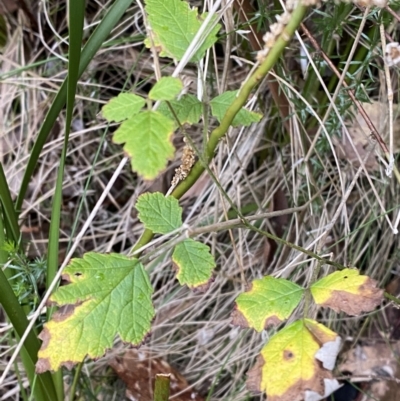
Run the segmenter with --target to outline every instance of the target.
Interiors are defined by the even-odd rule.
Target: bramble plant
[[[108,255],[88,253],[81,259],[74,259],[64,271],[64,277],[71,283],[58,289],[49,300],[59,306],[77,304],[71,312],[48,322],[40,336],[44,343],[39,353],[37,371],[57,370],[63,365],[70,367],[87,357],[94,358],[101,356],[112,345],[115,335],[134,345],[140,345],[150,331],[154,311],[151,301],[152,289],[144,267],[139,259],[114,254]],[[125,143],[124,149],[131,159],[132,169],[146,179],[155,179],[175,153],[171,140],[174,128],[199,122],[202,114],[202,103],[191,94],[177,98],[184,86],[178,77],[162,77],[151,89],[147,100],[132,93],[122,93],[108,102],[103,108],[102,115],[110,122],[122,122],[113,135],[113,141],[118,144]],[[250,372],[251,390],[266,391],[269,399],[293,400],[308,393],[325,397],[340,386],[331,374],[340,344],[340,337],[323,325],[305,316],[303,320],[296,321],[274,335],[263,349],[255,370]],[[382,290],[377,289],[374,282],[366,276],[359,276],[356,270],[343,269],[315,282],[308,290],[286,280],[269,277],[254,281],[251,290],[237,297],[233,323],[261,331],[270,324],[277,325],[288,319],[300,302],[306,291],[310,291],[317,304],[355,315],[373,310],[382,301]],[[279,44],[282,50],[306,10],[305,6],[300,3],[292,13],[286,12],[275,29],[276,35],[267,34],[265,48],[259,56],[261,66],[243,85],[240,91],[227,91],[210,101],[211,113],[220,123],[210,137],[220,130],[222,137],[228,126],[248,125],[260,121],[261,115],[241,108],[256,83],[269,71],[269,51]],[[196,11],[180,0],[169,1],[147,0],[146,7],[149,23],[154,34],[146,43],[150,46],[152,42],[161,48],[161,55],[181,60],[200,25]],[[177,278],[181,285],[204,289],[209,285],[215,263],[208,246],[188,237],[180,241],[172,250],[172,259],[177,269]],[[147,192],[138,198],[136,206],[145,229],[154,234],[178,234],[186,231],[182,226],[182,210],[176,197]],[[217,25],[190,61],[198,61],[204,56],[204,52],[216,41]],[[108,328],[96,339],[96,330],[98,326]],[[211,138],[206,145],[209,158],[215,150],[210,147]],[[162,102],[158,110],[152,110],[152,101]],[[167,28],[181,21],[186,23],[173,30]],[[197,164],[203,170],[207,160],[199,160]],[[148,110],[142,110],[146,103]],[[168,18],[174,12],[174,18]]]
[[[159,77],[146,98],[130,92],[121,93],[102,107],[101,117],[116,128],[111,141],[122,146],[130,160],[132,170],[147,181],[157,178],[176,154],[172,139],[175,131],[182,133],[185,143],[181,166],[177,169],[167,196],[159,192],[141,194],[136,201],[137,216],[145,229],[129,256],[115,253],[107,254],[88,252],[81,258],[74,258],[61,274],[68,284],[60,286],[49,298],[49,304],[61,307],[48,320],[39,336],[43,342],[37,356],[36,373],[56,372],[63,366],[70,368],[87,358],[99,358],[111,347],[116,336],[135,346],[141,345],[150,333],[155,311],[152,301],[153,289],[141,255],[155,234],[169,240],[166,244],[179,284],[195,291],[207,291],[212,283],[216,262],[209,246],[196,239],[200,232],[184,224],[179,200],[206,170],[213,177],[209,166],[219,142],[227,133],[230,127],[248,126],[261,120],[262,114],[245,109],[245,105],[250,96],[271,70],[303,20],[309,6],[314,6],[314,1],[287,1],[286,8],[264,37],[264,47],[257,54],[258,66],[238,90],[224,92],[206,102],[185,91],[184,82],[177,76]],[[319,261],[310,286],[304,287],[289,280],[268,275],[254,280],[246,291],[237,296],[232,315],[232,324],[260,332],[272,326],[278,327],[290,318],[289,324],[274,333],[263,348],[248,376],[248,388],[255,392],[265,392],[271,401],[321,400],[341,386],[332,373],[340,348],[341,340],[339,335],[318,321],[312,307],[316,305],[355,316],[372,311],[382,302],[383,292],[374,280],[355,269],[346,267],[262,231],[252,224],[231,204],[239,220],[235,226],[250,229],[307,254]],[[149,29],[145,45],[162,56],[173,60],[199,63],[218,39],[220,28],[216,15],[202,14],[183,0],[144,0]],[[219,124],[205,135],[199,150],[187,131],[189,127],[204,118],[204,108]],[[38,400],[52,399],[54,389],[46,394],[46,376],[40,375]],[[71,108],[75,90],[73,85],[68,87],[67,104]],[[321,278],[322,265],[333,266],[336,270]],[[18,244],[18,230],[12,222],[7,227]],[[200,28],[204,33],[196,48],[190,48]],[[14,209],[9,199],[2,198],[1,210]],[[83,68],[68,71],[77,77]],[[26,324],[17,331],[21,338]],[[56,275],[54,270],[47,278],[51,280]],[[22,205],[19,197],[16,210]]]

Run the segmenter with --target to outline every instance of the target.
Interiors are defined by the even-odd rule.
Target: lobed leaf
[[[140,220],[144,225],[146,229],[153,231],[154,233],[165,234],[169,233],[182,226],[182,209],[179,205],[179,201],[171,196],[166,197],[162,194],[157,192],[158,193],[146,193],[140,196],[137,201],[136,207],[139,212],[138,216]]]
[[[271,325],[277,325],[290,316],[301,300],[304,292],[304,289],[296,284],[284,279],[275,278],[270,276],[266,276],[261,279],[253,281],[251,289],[244,293],[240,294],[236,300],[236,308],[232,315],[233,319],[232,323],[244,327],[249,327],[253,328],[259,332]]]
[[[376,281],[364,275],[359,275],[359,271],[355,269],[348,269],[348,268],[330,274],[314,283],[310,289],[314,299],[317,304],[325,307],[329,307],[337,312],[342,311],[350,315],[356,316],[364,312],[368,312],[374,310],[381,302],[383,298],[383,290],[376,287]]]
[[[247,385],[250,390],[266,392],[268,401],[279,401],[322,400],[339,387],[339,383],[333,378],[331,373],[340,347],[340,337],[326,327],[310,319],[297,321],[286,327],[273,336],[263,348],[255,366],[249,371]]]
[[[114,134],[113,141],[118,144],[125,143],[124,149],[131,158],[132,169],[142,176],[146,179],[154,179],[166,166],[168,159],[172,158],[175,151],[170,139],[173,132],[173,122],[169,119],[158,112],[154,111],[144,111],[129,119],[123,122],[119,128]]]
[[[203,289],[207,287],[212,277],[212,271],[215,266],[215,261],[210,252],[210,248],[206,245],[192,239],[186,239],[175,247],[172,257],[173,261],[178,269],[177,278],[181,285],[186,285],[193,289]]]
[[[234,101],[238,91],[227,91],[222,94],[212,99],[210,103],[213,117],[214,115],[220,123],[229,107]],[[253,123],[260,121],[262,115],[258,113],[246,110],[247,109],[242,108],[233,119],[232,126],[236,127],[240,125],[247,126]]]
[[[121,93],[116,97],[112,98],[107,104],[103,106],[102,110],[102,114],[105,119],[110,122],[114,121],[119,122],[130,118],[139,113],[139,112],[145,104],[145,100],[141,97],[131,93]]]
[[[148,20],[153,33],[153,40],[154,44],[157,48],[161,48],[160,56],[166,56],[180,61],[195,36],[207,14],[205,13],[199,17],[196,7],[191,9],[188,2],[179,0],[145,0],[146,5],[145,8],[148,15]],[[220,24],[216,24],[216,26],[207,34],[206,38],[190,61],[196,62],[203,58],[205,51],[213,45],[217,39],[217,34],[220,28]],[[146,40],[146,45],[150,48],[150,41]],[[211,26],[215,21],[214,17],[210,23]]]
[[[155,314],[151,299],[152,289],[148,276],[142,264],[136,259],[131,259],[118,254],[103,255],[92,252],[84,255],[82,259],[78,258],[72,260],[69,266],[65,269],[63,278],[72,283],[61,287],[51,296],[50,301],[62,307],[45,326],[39,337],[43,340],[36,368],[37,372],[41,373],[48,370],[56,371],[63,365],[70,368],[75,364],[83,361],[86,356],[97,358],[103,355],[107,348],[112,347],[115,336],[119,335],[122,340],[137,346],[141,344],[150,330],[152,320]]]
[[[202,114],[203,108],[203,104],[196,98],[198,97],[188,94],[183,96],[178,100],[174,100],[170,102],[171,107],[173,108],[174,112],[180,123],[182,125],[186,123],[190,124],[194,124],[198,122]],[[166,102],[162,102],[157,110],[162,114],[174,121],[176,128],[178,125],[176,122],[175,117],[170,110]]]
[[[170,77],[162,77],[152,88],[149,93],[149,98],[153,100],[160,100],[169,101],[175,99],[179,94],[183,87],[182,81],[178,78]]]

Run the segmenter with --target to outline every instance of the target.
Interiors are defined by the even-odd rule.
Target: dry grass
[[[399,183],[387,177],[383,165],[375,172],[363,172],[357,177],[357,168],[347,162],[334,158],[335,150],[322,138],[309,154],[312,135],[308,140],[299,118],[302,101],[291,96],[290,135],[283,137],[280,121],[272,110],[266,87],[263,83],[259,90],[264,118],[260,124],[247,128],[230,130],[227,140],[222,141],[211,168],[222,186],[237,206],[256,205],[254,213],[274,208],[300,206],[314,196],[314,200],[303,212],[290,215],[283,236],[299,246],[331,256],[340,263],[358,267],[384,285],[399,271],[399,239],[392,232],[384,213],[394,222],[400,200]],[[317,262],[292,249],[283,247],[268,255],[268,245],[265,238],[245,229],[203,235],[201,240],[210,245],[217,260],[214,283],[205,294],[197,294],[179,286],[174,277],[169,251],[164,251],[147,265],[155,288],[154,301],[157,312],[152,335],[145,347],[173,364],[195,387],[205,392],[217,381],[211,400],[248,400],[244,384],[246,373],[269,333],[259,335],[248,330],[241,331],[229,324],[235,298],[247,283],[266,274],[289,278],[303,284],[308,284]],[[123,18],[107,45],[97,55],[80,81],[64,182],[60,264],[72,240],[83,225],[122,157],[121,148],[111,143],[111,132],[99,114],[102,105],[124,87],[145,94],[154,80],[151,55],[143,46],[141,36],[145,34],[140,8],[133,6]],[[29,33],[29,23],[21,9],[10,18],[11,31],[7,46],[1,56],[0,117],[0,155],[12,193],[16,196],[32,144],[47,110],[65,75],[66,26],[63,2],[50,1],[39,10],[41,32],[37,35]],[[90,250],[101,252],[128,252],[142,231],[134,206],[138,195],[149,190],[167,191],[173,171],[179,164],[180,150],[162,177],[151,183],[143,181],[125,167],[77,248],[76,257]],[[46,251],[51,202],[63,137],[64,114],[62,113],[42,154],[23,206],[22,215],[30,257],[43,256]],[[211,179],[204,179],[182,201],[186,223],[191,227],[223,221],[229,205]],[[83,393],[95,395],[100,399],[118,399],[117,386],[106,361],[127,347],[116,340],[115,347],[97,362],[88,362],[82,372]],[[224,57],[219,56],[216,62],[207,64],[207,89],[210,95],[218,93],[217,76],[221,88],[225,86],[221,79],[227,75],[227,88],[237,88],[251,68],[249,61],[238,63],[238,58],[246,59],[239,47],[245,39],[240,35],[233,35],[231,66],[224,75]],[[344,318],[331,314],[318,315],[344,337],[357,335],[364,318]],[[96,24],[110,1],[88,1],[87,27]],[[21,390],[14,372],[4,387],[0,399],[16,399]],[[193,80],[191,90],[196,91],[197,69],[192,65],[187,67],[184,74]],[[261,229],[279,231],[280,221],[261,221]],[[0,361],[1,371],[13,349],[2,347]],[[293,78],[282,63],[280,76],[292,87]],[[201,137],[201,126],[190,128],[189,134],[199,143]],[[174,67],[161,60],[163,74],[169,75]],[[228,16],[222,20],[228,27],[237,23]],[[178,135],[174,141],[179,150],[184,143]],[[349,195],[345,193],[354,180],[354,187]],[[255,97],[249,106],[258,108]],[[298,41],[294,40],[292,50],[299,47]],[[338,210],[337,219],[329,226]],[[392,80],[399,79],[394,71]],[[302,162],[307,154],[308,164]],[[277,199],[284,194],[285,201]],[[5,326],[2,335],[9,331]]]

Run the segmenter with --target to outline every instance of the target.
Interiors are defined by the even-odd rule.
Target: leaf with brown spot
[[[312,285],[310,289],[314,299],[317,304],[325,307],[329,307],[337,312],[342,311],[350,315],[355,316],[359,315],[363,312],[368,312],[374,310],[381,302],[383,298],[383,290],[376,287],[377,282],[367,276],[359,275],[359,271],[355,269],[348,269],[348,268],[333,273],[319,280]]]
[[[240,294],[236,300],[236,306],[232,316],[232,323],[244,327],[250,327],[260,332],[266,327],[270,325],[277,325],[290,316],[299,303],[304,293],[304,289],[296,284],[284,279],[278,279],[270,276],[266,276],[261,279],[253,281],[251,289],[244,293]]]
[[[340,337],[326,327],[310,319],[295,321],[273,336],[262,350],[253,369],[249,370],[247,385],[249,390],[266,392],[268,401],[287,401],[320,400],[326,397],[340,386],[332,376],[331,371],[339,349]]]

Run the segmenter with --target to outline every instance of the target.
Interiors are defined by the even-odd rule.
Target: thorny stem
[[[275,44],[270,50],[266,58],[252,75],[243,85],[236,98],[226,112],[219,126],[212,131],[204,150],[205,163],[208,163],[213,157],[216,149],[220,140],[227,132],[233,120],[236,115],[244,105],[253,89],[263,80],[275,64],[299,26],[308,8],[300,3],[293,11],[289,22],[281,34],[277,39]],[[191,171],[185,180],[178,184],[171,195],[179,200],[195,183],[206,169],[201,160],[199,160],[194,165]],[[141,236],[133,248],[133,252],[150,242],[153,236],[153,231],[146,229]]]
[[[331,265],[335,267],[340,270],[344,269],[346,267],[339,263],[332,261],[326,259],[313,252],[306,249],[297,245],[287,241],[268,232],[262,230],[251,224],[244,218],[242,222],[245,227],[251,230],[255,231],[262,235],[275,241],[299,251],[311,257],[316,259],[322,263]]]
[[[235,0],[233,4],[235,9],[238,11],[239,17],[242,22],[248,25],[249,30],[247,36],[254,51],[262,50],[263,41],[261,32],[257,30],[257,24],[255,21],[253,24],[249,21],[256,12],[249,0]],[[288,131],[290,128],[288,117],[289,117],[289,103],[284,92],[280,89],[279,84],[269,73],[266,77],[267,84],[274,101],[278,109],[285,127]]]
[[[327,55],[323,52],[318,43],[307,29],[301,22],[305,14],[307,8],[300,3],[292,13],[290,21],[263,62],[255,72],[243,85],[235,100],[227,111],[219,126],[213,130],[205,147],[203,156],[194,165],[187,178],[178,185],[173,191],[171,195],[177,199],[179,199],[194,185],[201,175],[206,169],[210,171],[207,164],[213,156],[220,140],[227,132],[234,118],[243,106],[254,87],[265,78],[276,62],[300,24],[302,29],[308,37],[316,50],[319,51],[334,73],[340,78],[340,74]],[[228,228],[244,226],[269,238],[308,255],[309,256],[318,260],[319,268],[315,269],[313,276],[318,274],[323,263],[333,266],[340,270],[346,267],[338,263],[325,259],[313,252],[296,245],[254,226],[241,216],[239,219],[222,223],[218,223],[218,227],[213,227],[214,230]],[[369,118],[362,106],[357,100],[353,92],[344,80],[343,85],[347,90],[350,96],[356,105],[371,131],[386,155],[388,155],[388,150],[385,143]],[[153,237],[153,231],[145,229],[141,236],[131,251],[133,253],[149,243]],[[385,291],[384,296],[389,300],[400,305],[400,300]],[[394,171],[397,179],[400,183],[400,174],[395,166]],[[201,228],[191,231],[192,235],[202,233]],[[307,313],[308,307],[306,298],[306,303],[305,312]],[[262,217],[258,214],[257,219]],[[203,160],[204,156],[208,160]],[[141,256],[138,253],[136,257]]]

